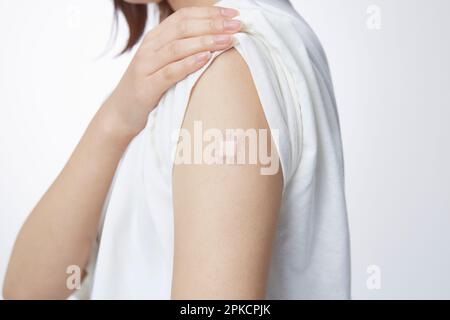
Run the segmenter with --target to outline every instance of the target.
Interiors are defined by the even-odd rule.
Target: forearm
[[[217,7],[197,7],[182,9],[173,14],[145,35],[140,46],[125,73],[107,103],[93,120],[63,171],[33,211],[20,232],[14,248],[7,274],[4,291],[6,297],[31,298],[63,298],[70,294],[66,287],[67,267],[73,265],[83,268],[87,262],[92,243],[95,238],[102,207],[117,166],[124,151],[132,138],[145,127],[148,115],[154,109],[165,92],[179,81],[204,67],[210,59],[212,52],[225,50],[234,44],[232,35],[240,31],[242,24],[238,21],[230,21],[240,13],[235,10]],[[112,113],[104,110],[114,110],[117,121],[111,118]],[[118,124],[119,129],[110,123]]]
[[[105,105],[93,119],[80,142],[63,170],[32,212],[23,227],[17,239],[11,258],[5,282],[5,296],[13,298],[66,298],[71,292],[66,288],[67,266],[76,265],[83,269],[87,262],[92,244],[95,239],[102,208],[118,163],[131,138],[118,124],[107,111]]]

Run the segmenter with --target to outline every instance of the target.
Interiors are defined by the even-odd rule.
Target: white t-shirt
[[[245,23],[245,31],[237,35],[239,41],[236,48],[248,65],[254,80],[270,130],[278,130],[279,138],[276,146],[280,157],[284,181],[282,205],[269,274],[267,299],[344,299],[350,297],[350,261],[348,228],[344,188],[343,158],[338,117],[328,65],[322,47],[311,29],[286,0],[224,0],[216,4],[221,6],[235,8],[241,12],[239,19]],[[97,245],[94,250],[85,285],[91,299],[170,299],[172,278],[174,234],[172,198],[172,181],[173,155],[177,142],[172,133],[180,129],[193,86],[208,66],[179,83],[167,92],[156,109],[149,116],[147,126],[130,144],[117,170],[105,208]]]

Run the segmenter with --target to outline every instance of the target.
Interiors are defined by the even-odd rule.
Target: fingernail
[[[241,27],[242,23],[238,20],[225,20],[224,23],[224,29],[228,31],[232,31],[239,30]]]
[[[231,42],[231,35],[218,35],[214,36],[214,43],[218,45],[223,45],[227,44]]]
[[[197,54],[195,58],[196,62],[200,64],[201,63],[203,63],[207,61],[211,58],[211,52],[204,52]]]
[[[221,15],[225,17],[231,18],[235,17],[239,15],[239,11],[238,11],[234,9],[228,8],[222,8],[221,11]]]

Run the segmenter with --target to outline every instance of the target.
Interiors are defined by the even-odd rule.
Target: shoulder
[[[236,49],[230,49],[217,57],[199,79],[193,90],[188,108],[188,113],[193,113],[196,118],[200,118],[206,121],[213,121],[215,125],[224,128],[228,126],[258,127],[267,126],[265,122],[264,114],[252,76],[248,66],[244,59]]]
[[[250,70],[245,60],[236,49],[230,49],[217,57],[198,80],[192,91],[182,126],[182,131],[192,137],[192,141],[199,139],[214,140],[227,150],[212,150],[216,153],[228,150],[227,146],[235,149],[232,159],[225,159],[233,164],[239,164],[236,169],[232,164],[233,171],[240,172],[238,176],[253,176],[269,175],[277,181],[282,175],[282,171],[278,146],[278,136],[274,136],[268,121]],[[209,150],[207,141],[203,141],[203,149]],[[201,137],[197,137],[199,127],[202,131]],[[223,166],[213,166],[220,171]],[[179,154],[176,154],[177,164]],[[216,161],[211,160],[214,164],[218,164]],[[219,164],[224,164],[222,159]]]

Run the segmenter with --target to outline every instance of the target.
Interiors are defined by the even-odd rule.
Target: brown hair
[[[128,3],[123,0],[114,0],[115,14],[116,23],[117,21],[119,11],[123,14],[128,25],[129,31],[129,36],[128,41],[125,47],[122,52],[123,53],[131,49],[135,46],[142,36],[145,30],[147,18],[148,17],[147,6],[146,4],[132,4]],[[161,20],[165,19],[168,16],[172,13],[172,9],[166,1],[163,1],[159,4]]]

